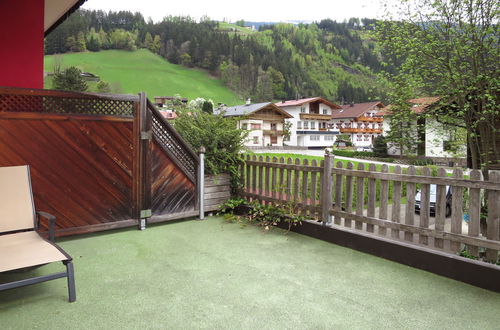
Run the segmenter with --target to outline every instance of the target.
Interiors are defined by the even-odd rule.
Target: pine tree
[[[87,91],[88,87],[84,79],[81,75],[81,71],[75,67],[70,67],[58,73],[54,73],[53,80],[53,89],[61,90],[74,91]]]

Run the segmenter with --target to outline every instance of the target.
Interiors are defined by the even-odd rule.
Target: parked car
[[[436,212],[436,201],[437,185],[431,183],[430,188],[430,203],[429,207],[431,216],[435,216]],[[449,217],[451,214],[452,194],[452,190],[450,186],[446,186],[446,206],[445,217]],[[417,191],[415,198],[415,212],[420,214],[421,202],[421,191]]]
[[[360,147],[356,147],[356,151],[367,152],[372,152],[373,150],[374,149],[370,146],[358,146]]]

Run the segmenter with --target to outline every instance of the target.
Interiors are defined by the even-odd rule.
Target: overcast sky
[[[248,21],[286,21],[293,20],[316,21],[326,18],[342,21],[351,17],[359,17],[378,18],[382,17],[381,1],[373,0],[250,0],[244,1],[228,0],[121,0],[88,0],[82,7],[88,9],[97,9],[119,11],[119,10],[140,11],[146,19],[150,17],[156,22],[167,16],[190,16],[197,19],[205,15],[215,20],[228,20],[233,22],[240,19]]]

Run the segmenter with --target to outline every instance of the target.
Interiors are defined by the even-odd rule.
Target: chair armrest
[[[49,233],[49,239],[51,242],[55,242],[55,227],[56,217],[53,215],[46,212],[38,211],[37,210],[38,226],[39,228],[40,219],[43,218],[47,219],[48,221],[49,227],[48,225]]]

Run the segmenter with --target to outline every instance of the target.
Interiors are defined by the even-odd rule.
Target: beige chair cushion
[[[68,260],[69,258],[64,254],[55,246],[45,240],[35,231],[28,231],[30,232],[25,232],[3,235],[0,236],[0,272],[35,266],[58,261]]]
[[[34,228],[34,208],[28,166],[14,166],[12,167],[0,167],[0,233],[10,231]]]

